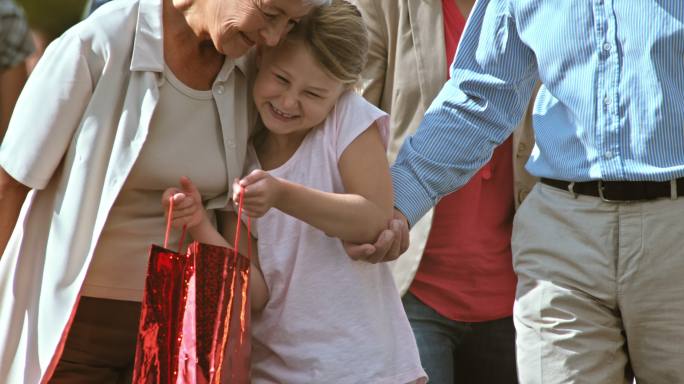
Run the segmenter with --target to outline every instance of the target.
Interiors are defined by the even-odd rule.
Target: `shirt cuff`
[[[394,198],[394,205],[408,220],[410,228],[416,223],[435,205],[437,201],[431,198],[426,191],[412,173],[399,167],[393,166],[391,172],[393,182]]]

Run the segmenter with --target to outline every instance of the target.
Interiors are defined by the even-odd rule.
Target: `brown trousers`
[[[69,383],[126,384],[131,383],[137,333],[141,304],[136,302],[102,299],[87,297],[82,297],[66,341],[63,353],[54,373],[49,382],[56,384]]]

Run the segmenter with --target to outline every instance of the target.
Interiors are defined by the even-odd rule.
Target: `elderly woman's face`
[[[243,55],[254,45],[262,45],[275,46],[299,19],[307,14],[313,8],[304,0],[208,0],[214,2],[215,7],[209,7],[216,10],[213,15],[214,19],[210,27],[211,38],[217,50],[231,58],[237,58]]]

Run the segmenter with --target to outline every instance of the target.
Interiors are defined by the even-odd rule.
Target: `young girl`
[[[415,342],[387,265],[354,261],[346,255],[340,240],[357,243],[372,242],[386,226],[392,212],[392,190],[385,150],[388,131],[387,115],[350,90],[363,67],[368,43],[365,28],[358,10],[347,1],[337,0],[301,20],[279,46],[262,50],[258,58],[259,69],[254,88],[254,99],[265,129],[254,140],[254,148],[261,170],[255,170],[236,184],[234,200],[238,201],[238,190],[244,190],[244,211],[255,219],[261,270],[268,293],[263,310],[252,317],[253,355],[252,375],[254,382],[303,383],[396,383],[425,382],[426,376],[421,367]],[[182,215],[196,217],[189,225],[190,234],[199,241],[221,238],[203,218],[200,205],[194,204]],[[192,193],[190,185],[183,188]]]

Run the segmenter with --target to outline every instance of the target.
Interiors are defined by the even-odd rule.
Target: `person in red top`
[[[419,244],[422,256],[414,278],[403,297],[403,302],[418,344],[422,364],[432,383],[516,383],[515,334],[512,318],[516,279],[512,266],[510,244],[515,206],[532,186],[531,178],[521,187],[523,177],[514,180],[514,174],[519,175],[533,143],[520,141],[519,134],[515,141],[512,136],[496,149],[491,159],[466,186],[441,200],[434,210],[429,235],[416,242],[417,227],[412,230],[411,245]],[[390,154],[391,159],[405,136],[416,130],[426,108],[448,77],[447,63],[451,63],[474,0],[440,0],[429,2],[414,0],[356,0],[369,27],[371,46],[368,63],[360,84],[364,96],[392,115]],[[400,290],[405,280],[398,278]],[[434,63],[445,62],[441,68]]]

